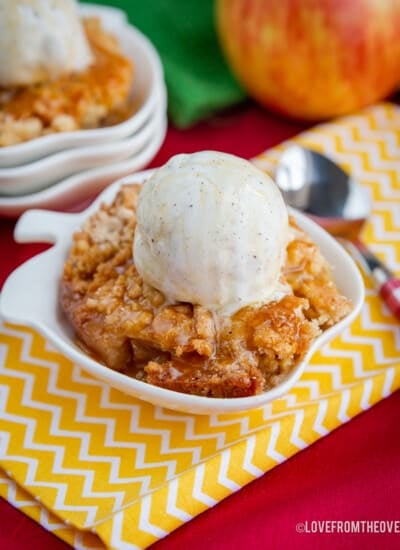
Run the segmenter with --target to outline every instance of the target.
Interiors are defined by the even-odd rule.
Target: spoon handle
[[[396,317],[400,319],[400,279],[396,278],[391,278],[382,285],[379,290],[381,296],[387,306],[390,310]]]
[[[400,279],[395,276],[383,263],[378,257],[374,255],[370,249],[356,238],[352,242],[358,251],[376,283],[380,296],[394,316],[400,319]]]

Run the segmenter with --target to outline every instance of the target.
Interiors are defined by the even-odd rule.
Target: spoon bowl
[[[336,163],[327,157],[317,152],[298,145],[288,147],[282,154],[275,172],[275,180],[282,193],[287,204],[306,213],[335,237],[345,239],[353,245],[363,263],[375,281],[382,297],[393,314],[400,318],[400,281],[366,246],[360,239],[360,233],[371,212],[371,201],[365,189]]]
[[[371,211],[371,201],[362,186],[330,159],[317,152],[295,145],[286,149],[282,155],[275,174],[276,181],[282,192],[287,203],[294,207],[313,215],[323,218],[335,218],[347,220],[366,220]]]

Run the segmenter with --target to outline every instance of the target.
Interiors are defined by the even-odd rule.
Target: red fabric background
[[[400,520],[399,498],[400,494],[400,391],[316,443],[185,525],[154,545],[154,550],[174,550],[191,546],[191,550],[244,549],[285,549],[294,548],[349,549],[361,547],[368,550],[377,548],[381,550],[400,548],[400,535],[368,534],[301,534],[296,532],[296,523],[308,520]],[[221,150],[249,158],[301,131],[303,126],[274,117],[250,102],[185,131],[170,128],[161,150],[150,166],[159,166],[175,153],[209,149]],[[0,550],[40,550],[44,549],[65,550],[70,547],[5,502],[0,500]],[[12,238],[14,221],[2,219],[0,223],[0,286],[13,268],[45,248],[41,245],[16,245]]]

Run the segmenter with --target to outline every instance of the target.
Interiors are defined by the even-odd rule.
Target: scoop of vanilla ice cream
[[[92,61],[92,54],[82,26],[75,0],[0,0],[0,86],[8,87],[32,84],[55,78],[67,73],[84,70]]]
[[[287,291],[279,281],[282,266],[285,259],[289,231],[287,210],[279,190],[271,178],[247,161],[232,155],[210,151],[177,155],[156,171],[144,185],[139,197],[133,254],[136,268],[145,282],[163,292],[169,300],[189,302],[202,305],[218,313],[230,315],[245,305],[262,303],[281,298]]]

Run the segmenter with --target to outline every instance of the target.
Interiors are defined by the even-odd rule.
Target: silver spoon
[[[371,274],[378,288],[380,295],[394,315],[400,318],[400,281],[362,242],[359,237],[362,228],[371,211],[371,204],[365,190],[354,179],[335,163],[324,155],[297,145],[287,147],[281,156],[275,172],[275,181],[281,190],[287,204],[305,212],[334,236],[349,241],[356,249],[365,266]]]

